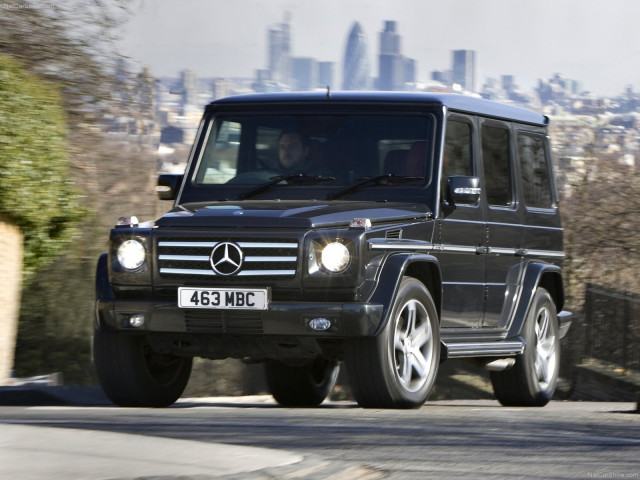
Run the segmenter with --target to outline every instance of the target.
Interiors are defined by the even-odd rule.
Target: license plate
[[[268,300],[267,289],[220,288],[196,288],[180,287],[178,290],[178,307],[183,308],[224,309],[266,310],[268,306]]]

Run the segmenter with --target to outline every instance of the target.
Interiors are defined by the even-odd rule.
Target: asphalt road
[[[329,403],[315,409],[282,409],[272,403],[269,397],[186,399],[167,409],[125,409],[107,406],[0,406],[0,479],[14,479],[45,478],[72,478],[235,479],[404,479],[539,479],[640,478],[640,414],[634,413],[637,405],[628,403],[554,402],[543,408],[506,408],[493,401],[459,401],[431,402],[416,411],[364,410],[349,402]]]

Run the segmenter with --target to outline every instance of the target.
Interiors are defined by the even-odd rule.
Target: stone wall
[[[0,355],[0,386],[8,384],[13,366],[18,319],[20,310],[20,298],[22,271],[23,249],[23,237],[21,232],[15,224],[5,217],[0,216]]]

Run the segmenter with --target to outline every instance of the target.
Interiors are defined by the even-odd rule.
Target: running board
[[[445,358],[484,357],[510,357],[520,355],[524,352],[525,345],[524,340],[512,340],[508,341],[483,342],[463,343],[443,343],[445,354]]]

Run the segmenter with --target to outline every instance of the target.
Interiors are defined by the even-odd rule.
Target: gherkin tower
[[[345,51],[343,70],[343,90],[366,90],[369,86],[369,64],[367,56],[367,39],[359,23],[355,22],[350,32]]]

